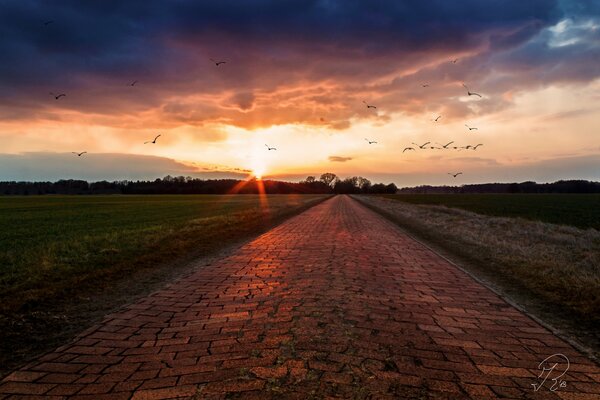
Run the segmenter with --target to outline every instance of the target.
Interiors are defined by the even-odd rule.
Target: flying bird
[[[470,130],[468,131],[477,130],[479,129],[476,127],[470,127],[469,125],[465,124],[465,126]]]
[[[134,86],[138,83],[138,80],[134,80],[134,81],[129,84],[129,85],[133,87]]]
[[[453,143],[455,142],[453,141],[450,142],[445,145],[441,145],[439,142],[438,144],[442,146],[443,149],[448,149],[448,146]]]
[[[66,94],[63,93],[59,94],[55,94],[51,92],[50,91],[50,95],[51,95],[56,99],[54,100],[58,100],[62,97],[66,97]]]
[[[79,153],[77,152],[72,152],[72,154],[74,154],[80,157],[84,154],[88,153],[86,152],[88,151],[84,151]]]
[[[425,84],[420,85],[424,88],[431,86],[427,83]]]
[[[403,153],[409,150],[415,151],[413,150],[416,150],[412,147],[406,147],[405,149],[404,147]]]
[[[476,150],[479,146],[483,146],[483,144],[477,144],[476,146],[472,146],[472,150]]]
[[[373,105],[369,105],[366,101],[363,100],[362,102],[363,102],[369,110],[371,108],[376,109],[377,107]]]
[[[427,142],[422,145],[417,145],[419,144],[413,142],[411,143],[417,146],[422,149],[425,149],[425,146],[431,143],[432,142]]]
[[[479,94],[474,92],[471,92],[469,88],[463,83],[463,87],[467,90],[468,96],[477,96],[481,98],[483,97]]]
[[[438,122],[441,117],[441,115],[438,116],[432,121],[437,122]]]
[[[47,26],[55,22],[53,21],[55,20],[50,20],[46,21],[42,24],[45,26]]]
[[[377,141],[372,141],[366,138],[364,139],[367,141],[369,145],[373,144],[377,144]]]
[[[143,143],[146,144],[150,143],[155,144],[157,139],[162,135],[160,134],[159,134],[151,141],[147,141]]]
[[[464,174],[461,172],[457,172],[459,173],[447,173],[450,175],[454,177],[455,178],[459,175],[460,175]]]
[[[225,64],[227,62],[225,61],[217,61],[211,58],[210,60],[214,62],[217,67],[221,65],[221,64]]]
[[[454,64],[456,64],[459,59],[458,58],[456,59],[449,61]]]
[[[266,143],[265,145],[269,151],[274,150],[278,150],[274,147],[269,147]]]

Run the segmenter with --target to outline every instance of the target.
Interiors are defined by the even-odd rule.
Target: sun
[[[256,179],[261,179],[265,172],[264,169],[260,168],[254,168],[252,171],[252,173]]]
[[[264,164],[260,163],[254,163],[254,164],[251,168],[253,176],[257,179],[262,179],[262,178],[266,171],[266,167]]]

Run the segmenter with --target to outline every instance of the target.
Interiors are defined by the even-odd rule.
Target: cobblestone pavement
[[[0,399],[26,398],[155,399],[180,397],[202,399],[317,399],[325,398],[376,399],[479,398],[600,399],[600,369],[579,352],[440,257],[400,232],[390,223],[346,196],[336,196],[275,228],[222,259],[105,318],[102,323],[80,334],[73,343],[67,344],[6,377],[0,384]],[[551,376],[537,392],[532,385],[539,381],[539,362],[558,352],[568,356],[571,366],[561,378],[567,385],[553,392]]]

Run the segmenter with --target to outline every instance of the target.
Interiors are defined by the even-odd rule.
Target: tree
[[[396,185],[393,183],[389,183],[385,188],[385,192],[389,194],[396,194],[398,189]]]
[[[338,178],[335,174],[331,173],[325,173],[320,176],[320,181],[331,187],[333,187]]]
[[[305,181],[306,183],[311,184],[315,182],[316,182],[316,178],[313,176],[308,176]]]
[[[371,186],[371,182],[367,179],[362,177],[358,177],[358,181],[357,182],[358,186],[361,190],[364,193],[368,193]]]

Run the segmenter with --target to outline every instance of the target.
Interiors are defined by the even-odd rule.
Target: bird
[[[413,150],[416,150],[412,147],[406,147],[405,149],[404,147],[403,153],[409,150],[415,151]]]
[[[59,94],[58,95],[51,92],[50,91],[50,95],[51,95],[56,99],[54,100],[58,100],[62,97],[64,97],[67,95],[63,93]]]
[[[441,149],[443,148],[432,146],[428,147],[431,149]]]
[[[476,150],[479,146],[483,146],[483,144],[478,144],[475,146],[471,146],[472,148],[472,150]]]
[[[150,143],[155,144],[157,139],[162,135],[160,134],[159,134],[151,141],[147,141],[143,143],[146,144]]]
[[[214,62],[217,67],[221,65],[221,64],[225,64],[227,62],[225,61],[217,61],[211,58],[210,60]]]
[[[134,81],[129,84],[129,85],[133,87],[134,86],[138,83],[138,80],[134,80]]]
[[[320,121],[323,122],[325,122],[325,119],[322,117],[320,117]]]
[[[84,151],[82,152],[72,152],[72,154],[74,154],[80,157],[84,154],[88,153],[86,152],[88,151]]]
[[[429,84],[427,83],[425,84],[420,85],[424,88],[429,87]]]
[[[455,178],[459,175],[460,175],[464,174],[461,172],[457,172],[459,173],[447,173],[450,175],[454,177]]]
[[[469,125],[465,124],[465,126],[470,130],[468,131],[477,130],[479,129],[476,127],[470,127]]]
[[[50,20],[46,21],[42,24],[45,26],[47,26],[55,22],[53,21],[55,20]]]
[[[454,64],[456,64],[459,59],[458,58],[456,59],[449,61]]]
[[[266,143],[265,145],[269,151],[274,150],[278,150],[274,147],[269,147]]]
[[[438,144],[440,144],[444,150],[445,149],[448,149],[448,146],[453,143],[455,142],[453,141],[450,142],[445,145],[441,145],[439,142]]]
[[[422,145],[417,145],[419,144],[413,142],[411,143],[417,146],[422,149],[425,149],[425,146],[431,143],[432,142],[427,142]]]
[[[441,115],[437,116],[433,121],[435,122],[439,122],[438,121],[441,117]]]
[[[468,96],[477,96],[481,98],[482,96],[480,94],[473,92],[471,92],[469,88],[463,83],[463,87],[467,90]]]
[[[369,110],[371,108],[376,109],[377,107],[373,105],[369,105],[366,101],[363,100],[363,102]]]
[[[366,138],[365,139],[368,143],[369,144],[377,144],[377,141],[372,141]]]

